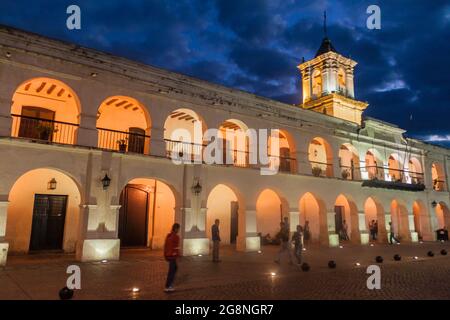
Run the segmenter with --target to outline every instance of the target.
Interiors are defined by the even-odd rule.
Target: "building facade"
[[[174,222],[181,223],[183,255],[209,254],[209,229],[216,218],[220,218],[223,243],[234,245],[238,251],[257,251],[261,249],[261,237],[275,234],[282,218],[289,217],[291,229],[308,221],[311,232],[311,242],[335,247],[342,241],[338,235],[345,219],[351,243],[366,245],[371,241],[368,228],[370,221],[378,220],[378,242],[387,242],[392,221],[395,233],[404,241],[410,242],[435,240],[435,230],[450,225],[449,194],[450,150],[403,137],[405,131],[392,124],[360,116],[368,104],[355,99],[353,72],[356,62],[337,53],[328,39],[324,39],[316,57],[301,64],[303,103],[298,106],[289,105],[77,46],[6,27],[0,27],[0,264],[5,265],[8,254],[58,250],[75,254],[82,261],[119,259],[121,247],[161,248],[166,234]],[[207,129],[218,129],[226,164],[210,164],[201,159],[209,142]],[[269,151],[266,161],[254,162],[253,151],[264,149],[247,135],[249,129],[271,129],[266,142],[269,149],[276,145],[276,152]],[[279,170],[276,174],[262,174],[262,168],[274,166]],[[188,141],[181,137],[187,132],[194,138]],[[174,164],[174,158],[183,159],[180,164]]]

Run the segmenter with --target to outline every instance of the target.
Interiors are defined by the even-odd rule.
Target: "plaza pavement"
[[[279,266],[273,262],[278,247],[269,246],[262,248],[262,253],[237,253],[230,247],[222,248],[222,262],[217,264],[212,263],[209,256],[181,258],[179,264],[179,270],[175,283],[177,291],[170,294],[163,293],[163,289],[167,268],[160,251],[140,250],[122,250],[120,261],[81,263],[74,260],[74,255],[54,254],[44,254],[20,256],[10,256],[6,267],[0,269],[0,300],[11,299],[58,299],[58,290],[64,287],[68,276],[66,269],[68,265],[75,264],[81,267],[81,289],[75,292],[74,299],[172,299],[176,300],[229,299],[236,300],[263,299],[450,299],[450,244],[449,242],[414,244],[361,246],[345,245],[341,248],[308,247],[303,259],[311,266],[310,272],[303,272],[298,267],[289,265],[285,259]],[[369,290],[366,286],[367,277],[366,270],[368,265],[375,264],[376,255],[383,255],[384,261],[381,265],[381,290]],[[329,269],[327,263],[331,258],[337,262],[337,269]],[[397,262],[392,259],[395,253],[402,255],[402,260]],[[449,255],[444,256],[440,254],[441,249],[447,249]],[[432,259],[426,255],[430,249],[435,255]],[[140,288],[138,293],[131,292],[133,287]],[[354,266],[357,261],[361,266]],[[414,260],[414,255],[420,259]]]

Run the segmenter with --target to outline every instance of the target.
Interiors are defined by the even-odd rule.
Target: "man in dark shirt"
[[[213,262],[220,262],[219,257],[219,247],[221,239],[220,238],[219,223],[220,223],[219,219],[216,219],[214,224],[212,226],[211,230],[213,245]]]

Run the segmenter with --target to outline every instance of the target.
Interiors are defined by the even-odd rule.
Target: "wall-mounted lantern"
[[[110,185],[111,180],[106,173],[104,177],[101,181],[103,186],[104,191],[105,190],[106,190]]]
[[[197,182],[197,183],[193,185],[191,189],[192,191],[195,195],[199,195],[200,194],[202,190],[202,186],[200,184],[198,179]]]
[[[434,209],[437,205],[437,202],[436,201],[432,201],[432,203],[431,204]]]
[[[53,178],[48,182],[47,187],[47,189],[50,190],[55,190],[57,186],[57,182],[55,178]]]

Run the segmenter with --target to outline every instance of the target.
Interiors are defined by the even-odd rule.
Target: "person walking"
[[[292,237],[292,241],[294,244],[294,253],[297,260],[297,264],[300,265],[302,260],[303,239],[303,228],[301,225],[297,225],[296,230],[293,235]]]
[[[179,251],[180,239],[178,235],[180,228],[180,224],[176,223],[172,226],[171,232],[166,236],[164,247],[164,256],[169,265],[168,273],[164,292],[174,292],[173,284],[178,267],[177,266],[177,259],[179,256]]]
[[[211,230],[213,245],[213,262],[220,262],[219,257],[219,248],[221,239],[220,238],[220,232],[219,228],[220,220],[218,219],[216,219],[214,224],[212,225]]]
[[[401,242],[395,237],[394,230],[394,228],[391,221],[390,223],[389,221],[389,228],[390,232],[389,241],[390,244],[393,244],[393,240],[397,243]]]
[[[289,263],[292,264],[292,259],[289,247],[289,231],[288,231],[284,222],[280,222],[280,230],[277,236],[281,242],[280,247],[277,258],[274,263],[280,263],[282,253],[283,254],[287,254],[289,258]]]

